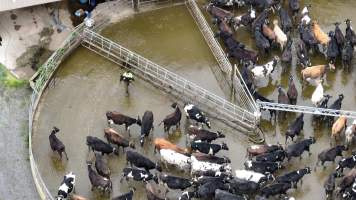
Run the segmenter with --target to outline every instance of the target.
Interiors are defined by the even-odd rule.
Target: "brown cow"
[[[122,135],[116,131],[112,128],[105,128],[104,130],[104,134],[109,143],[115,144],[119,147],[121,146],[123,149],[124,152],[124,148],[129,147],[135,149],[135,147],[134,143],[130,142]]]
[[[336,141],[336,137],[340,137],[340,135],[346,127],[347,119],[345,116],[340,116],[334,123],[332,127],[332,132],[331,137],[334,137]],[[331,144],[331,141],[330,142]]]
[[[186,149],[181,148],[174,144],[163,138],[157,138],[155,139],[154,140],[154,151],[156,154],[156,150],[167,149],[173,150],[174,151],[178,153],[185,154],[189,154],[189,150],[185,148]]]
[[[328,35],[324,32],[323,31],[318,24],[317,21],[314,20],[312,23],[312,31],[314,35],[317,40],[321,45],[326,46],[328,43],[330,39]]]

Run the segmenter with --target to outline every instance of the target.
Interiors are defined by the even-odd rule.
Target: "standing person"
[[[125,82],[126,88],[126,92],[127,96],[129,94],[128,89],[129,84],[134,81],[134,79],[133,74],[129,71],[125,72],[120,76],[120,82],[123,81]]]

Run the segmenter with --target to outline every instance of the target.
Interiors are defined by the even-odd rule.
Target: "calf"
[[[263,154],[256,156],[256,161],[267,162],[281,162],[285,159],[286,155],[286,152],[283,150],[278,150],[268,153]]]
[[[159,125],[162,123],[163,123],[165,132],[169,132],[171,126],[176,126],[177,130],[179,128],[182,115],[177,103],[174,103],[170,106],[176,110],[172,113],[166,116]]]
[[[225,138],[225,135],[218,131],[215,133],[192,125],[190,126],[189,126],[187,130],[188,130],[188,135],[190,135],[190,139],[195,140],[199,140],[204,141],[209,143],[214,140],[218,138]]]
[[[131,190],[130,191],[126,193],[116,197],[114,197],[110,200],[132,200],[134,195],[134,192],[137,190],[133,187],[129,189]]]
[[[332,67],[334,66],[332,65],[318,65],[314,66],[308,67],[302,70],[301,71],[302,76],[303,80],[318,79],[320,79],[324,77],[327,68],[334,69],[336,69]]]
[[[352,63],[354,48],[354,46],[351,41],[347,40],[341,51],[342,62],[343,68],[347,67],[347,70],[350,70],[350,67],[352,67]]]
[[[207,162],[214,163],[218,164],[231,163],[231,160],[228,158],[224,156],[225,157],[218,157],[213,155],[201,153],[193,153],[193,155],[197,160]]]
[[[112,183],[110,179],[100,176],[99,174],[92,169],[92,163],[88,163],[88,174],[90,182],[92,186],[91,190],[93,191],[94,188],[96,188],[104,192],[106,192],[111,193],[112,189]]]
[[[133,142],[129,142],[125,137],[114,130],[115,129],[109,128],[105,128],[104,131],[104,135],[109,143],[110,145],[110,143],[118,145],[118,147],[122,147],[123,153],[124,151],[124,149],[128,147],[135,149],[135,146]]]
[[[190,157],[186,156],[187,155],[182,154],[170,149],[161,149],[160,152],[161,160],[166,166],[166,168],[168,168],[167,164],[173,165],[174,166],[184,171],[188,171],[190,169],[191,165],[191,161]]]
[[[262,144],[264,145],[252,145],[247,148],[247,156],[253,156],[260,155],[265,153],[269,153],[278,150],[283,150],[283,147],[280,145]]]
[[[229,179],[229,184],[231,188],[231,192],[232,192],[235,194],[242,194],[251,195],[256,194],[256,193],[260,188],[260,184],[253,182],[254,181],[243,180],[235,178],[230,180]]]
[[[229,150],[228,146],[224,143],[220,144],[211,144],[206,142],[198,141],[193,141],[191,144],[191,148],[192,150],[196,150],[203,153],[214,155],[221,150]]]
[[[310,137],[309,139],[305,139],[293,144],[287,146],[286,153],[287,153],[287,157],[288,161],[293,157],[300,157],[300,159],[303,158],[301,157],[304,151],[308,151],[309,153],[309,155],[311,155],[310,150],[310,146],[316,142],[316,141],[314,137]]]
[[[326,194],[326,198],[329,199],[333,194],[333,192],[335,188],[335,179],[337,175],[336,173],[332,172],[328,177],[324,183],[324,189]]]
[[[191,187],[193,182],[191,180],[184,178],[173,176],[165,174],[161,174],[160,177],[160,179],[165,186],[171,189],[179,189],[183,191],[184,190],[190,187]]]
[[[289,125],[285,134],[286,139],[285,141],[287,144],[287,140],[289,136],[293,142],[293,140],[295,136],[298,136],[303,129],[304,124],[304,120],[303,119],[304,115],[303,113],[299,115],[293,123]]]
[[[274,180],[274,178],[272,174],[267,174],[267,175],[260,173],[252,171],[246,170],[236,170],[235,173],[236,178],[249,181],[252,181],[259,184],[263,184],[262,185],[271,180]]]
[[[214,199],[217,200],[248,200],[245,197],[238,195],[233,194],[223,190],[218,189],[215,191],[215,195]]]
[[[128,116],[122,114],[116,111],[109,111],[105,113],[107,114],[106,115],[107,119],[109,125],[115,124],[120,125],[125,125],[125,130],[128,131],[129,131],[131,125],[136,124],[141,125],[141,122],[139,118],[137,119],[132,118]]]
[[[289,81],[289,85],[287,93],[287,95],[289,99],[290,104],[295,105],[296,105],[297,102],[298,92],[295,85],[293,80],[293,76],[291,75],[290,74]]]
[[[110,174],[111,174],[110,170],[108,166],[107,160],[100,154],[95,154],[95,167],[99,175],[100,175],[106,178],[110,179]]]
[[[156,154],[156,150],[167,149],[169,149],[181,154],[188,154],[189,156],[189,152],[187,148],[184,149],[174,144],[163,138],[156,138],[154,141],[154,151]]]
[[[274,183],[269,185],[265,187],[260,190],[262,195],[268,198],[270,196],[285,194],[286,194],[287,190],[289,190],[291,187],[291,183],[287,182],[288,183]]]
[[[277,162],[267,162],[255,161],[249,160],[244,163],[245,169],[249,170],[253,170],[253,171],[265,174],[272,173],[276,172],[277,170],[282,168],[282,167],[281,163]]]
[[[148,172],[147,171],[135,168],[125,167],[122,172],[122,177],[120,181],[121,183],[124,177],[128,182],[131,178],[132,179],[136,181],[140,181],[147,182],[150,180],[154,180],[157,184],[158,182],[158,177],[155,176]]]
[[[343,94],[339,94],[338,99],[333,102],[333,104],[332,104],[327,108],[329,109],[340,110],[342,105],[342,102],[344,98],[344,95]],[[326,120],[329,126],[333,125],[334,119],[334,117],[332,116],[328,116],[327,115]]]
[[[331,148],[325,150],[318,154],[318,159],[316,165],[317,167],[320,161],[321,163],[321,165],[324,166],[324,163],[328,161],[330,161],[334,162],[336,157],[338,156],[342,156],[342,152],[347,150],[347,148],[346,147],[342,145],[338,145],[338,146]]]
[[[113,154],[118,155],[119,155],[119,150],[113,147],[109,144],[103,141],[96,137],[91,136],[87,136],[86,139],[89,150],[92,149],[92,151],[97,151],[102,153],[102,155],[107,154],[115,153]]]
[[[191,173],[192,175],[197,174],[199,174],[210,171],[217,173],[215,172],[223,172],[230,173],[231,171],[231,166],[227,164],[219,164],[207,162],[197,160],[195,157],[196,156],[191,156]]]
[[[306,174],[310,174],[311,173],[311,169],[308,167],[301,169],[287,173],[283,175],[276,177],[276,181],[280,183],[290,183],[296,188],[297,188],[297,184],[300,180],[302,184],[302,180],[301,180]]]
[[[211,128],[211,125],[209,120],[205,115],[199,108],[192,104],[185,104],[184,109],[185,112],[188,119],[192,119],[199,123],[206,124],[208,128]]]
[[[274,29],[273,30],[276,35],[276,39],[278,44],[280,45],[281,50],[283,50],[286,44],[288,39],[286,34],[284,33],[280,27],[279,28],[278,21],[276,20],[273,21],[274,27]]]
[[[312,95],[311,99],[312,103],[316,106],[319,106],[322,100],[323,100],[324,94],[324,89],[322,85],[322,80],[317,80],[316,83],[317,81],[317,86]]]
[[[150,169],[155,169],[161,172],[162,170],[161,166],[157,163],[152,162],[150,159],[144,156],[139,153],[134,151],[129,150],[127,151],[126,152],[126,160],[131,166],[134,165],[139,168],[143,168],[147,171],[152,170]]]
[[[73,173],[74,172],[69,172],[71,173],[66,174],[63,179],[59,188],[58,191],[57,195],[56,200],[63,200],[68,198],[71,194],[74,189],[75,185],[75,181],[76,177]]]
[[[356,35],[351,25],[351,21],[350,19],[346,19],[345,22],[347,27],[346,28],[345,35],[345,39],[349,41],[351,41],[351,42],[354,46],[356,43]]]
[[[154,127],[153,126],[153,122],[154,120],[152,111],[145,111],[145,112],[142,118],[141,124],[141,130],[140,143],[142,147],[144,144],[144,140],[146,136],[147,138],[149,134]]]
[[[345,158],[341,159],[339,162],[337,168],[336,166],[336,171],[338,171],[339,176],[343,171],[345,168],[349,168],[350,169],[355,167],[356,165],[356,155],[352,155],[352,156]]]
[[[53,127],[53,128],[50,135],[49,136],[49,140],[50,146],[52,150],[58,152],[61,160],[62,158],[62,153],[64,153],[66,157],[67,161],[68,159],[68,158],[67,154],[65,150],[65,145],[57,138],[56,133],[60,131],[61,130],[56,127]]]

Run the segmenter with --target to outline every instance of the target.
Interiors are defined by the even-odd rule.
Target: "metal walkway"
[[[356,119],[356,112],[354,111],[336,110],[319,108],[307,106],[283,104],[266,102],[258,101],[257,102],[261,109],[274,110],[292,112],[304,113],[311,114],[319,115],[332,116],[338,117],[340,116],[344,116],[348,118],[351,118]]]
[[[238,105],[240,105],[251,112],[259,112],[257,105],[249,91],[245,90],[246,86],[236,66],[234,68],[231,64],[217,40],[215,38],[213,32],[199,8],[195,0],[187,0],[186,5],[196,23],[204,38],[216,59],[220,69],[211,68],[220,85],[224,92],[229,92],[229,88],[233,88],[234,96],[236,101]]]
[[[249,136],[256,137],[255,133],[252,132],[256,129],[259,116],[254,113],[240,107],[206,90],[176,74],[141,56],[106,38],[88,29],[84,29],[82,36],[82,45],[91,50],[105,57],[118,65],[123,66],[124,61],[126,63],[125,67],[129,69],[137,75],[146,80],[153,85],[185,102],[190,102],[195,104],[211,116],[220,120],[226,124],[236,129]]]

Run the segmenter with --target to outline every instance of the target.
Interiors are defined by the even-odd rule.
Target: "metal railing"
[[[174,73],[169,71],[155,63],[137,54],[114,42],[88,29],[84,29],[83,34],[83,40],[82,45],[99,54],[120,65],[126,62],[126,67],[137,75],[149,81],[149,82],[167,92],[172,94],[186,102],[193,102],[200,106],[203,110],[227,123],[229,125],[241,129],[241,125],[246,130],[254,130],[257,125],[256,113],[254,113],[235,105],[228,101],[212,93]]]
[[[295,105],[283,104],[267,102],[257,101],[257,103],[260,107],[261,109],[274,110],[292,112],[304,113],[311,114],[319,115],[332,116],[338,117],[340,116],[344,116],[348,118],[351,118],[356,119],[356,112],[354,111],[336,110],[330,109],[326,109],[314,107],[306,106]]]
[[[219,65],[221,72],[226,79],[222,79],[221,76],[217,76],[220,83],[221,88],[226,91],[226,85],[234,89],[235,96],[238,104],[252,112],[259,112],[258,108],[250,92],[244,88],[247,88],[236,66],[235,69],[231,64],[217,40],[215,38],[213,32],[199,8],[195,0],[187,0],[186,3],[187,7],[195,21],[205,40],[211,50]],[[236,70],[236,73],[232,71]],[[214,73],[216,72],[213,68]],[[223,81],[224,83],[220,82]]]

